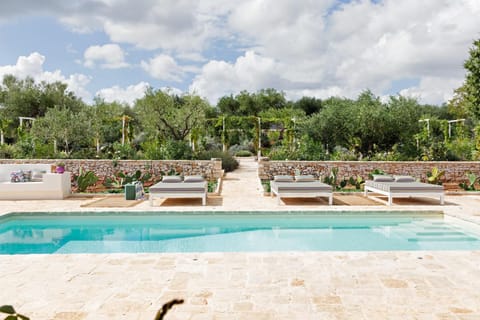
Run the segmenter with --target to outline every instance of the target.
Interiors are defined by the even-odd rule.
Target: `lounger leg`
[[[388,206],[392,206],[393,202],[393,198],[391,194],[389,195],[388,196]]]
[[[205,206],[206,204],[206,196],[205,194],[202,198],[202,205]]]
[[[329,205],[333,205],[333,194],[332,194],[330,195],[329,196]]]
[[[444,194],[440,195],[440,204],[443,205],[444,205],[444,195],[442,195]]]

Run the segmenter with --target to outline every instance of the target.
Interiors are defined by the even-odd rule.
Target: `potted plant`
[[[63,174],[65,170],[65,163],[63,162],[58,162],[56,165],[56,172],[60,174]]]

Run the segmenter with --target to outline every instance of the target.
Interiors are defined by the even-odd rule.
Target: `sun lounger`
[[[271,180],[271,196],[278,196],[278,203],[281,204],[281,198],[301,198],[324,197],[328,197],[329,205],[333,205],[333,196],[332,187],[317,180],[314,180],[312,176],[297,176],[294,182],[293,177],[288,178],[288,176],[276,176],[272,182]]]
[[[424,197],[422,196],[439,198],[441,206],[444,204],[444,191],[443,186],[418,182],[412,177],[408,177],[404,176],[400,177],[393,177],[387,176],[382,178],[374,178],[374,180],[366,180],[364,188],[364,194],[367,198],[369,192],[377,193],[388,197],[387,205],[391,206],[394,198]]]
[[[202,198],[202,205],[206,205],[208,186],[207,182],[200,176],[186,176],[183,181],[180,176],[167,176],[169,177],[164,177],[162,181],[154,185],[149,188],[149,198],[150,204],[152,207],[154,198]]]

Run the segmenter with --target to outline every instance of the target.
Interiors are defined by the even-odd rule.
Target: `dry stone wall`
[[[54,165],[59,162],[64,162],[66,166],[66,170],[72,172],[73,175],[78,175],[80,168],[84,171],[93,171],[101,178],[112,176],[118,171],[122,171],[128,174],[132,174],[139,170],[143,172],[149,172],[155,177],[159,177],[164,174],[168,174],[172,170],[181,175],[201,175],[210,180],[214,180],[222,176],[221,159],[214,158],[210,160],[90,160],[64,159],[60,160],[50,159],[0,159],[0,164],[41,163]]]
[[[294,175],[297,169],[303,174],[310,174],[320,178],[328,176],[333,168],[338,168],[338,179],[359,175],[366,179],[371,172],[376,169],[380,169],[392,175],[410,175],[425,181],[427,174],[434,166],[445,171],[444,182],[453,183],[459,183],[465,181],[465,173],[471,171],[480,177],[480,162],[449,162],[445,161],[435,162],[412,162],[363,161],[271,161],[267,158],[261,158],[259,162],[258,171],[260,179],[273,179],[273,175]]]

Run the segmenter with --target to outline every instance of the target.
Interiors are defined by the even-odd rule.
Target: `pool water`
[[[187,213],[96,213],[67,214],[57,213],[29,214],[10,214],[0,218],[0,254],[14,254],[127,253],[150,252],[224,252],[287,251],[357,251],[412,250],[480,250],[480,226],[449,218],[447,222],[442,214],[413,215],[409,213],[360,213],[340,214],[293,212],[283,214],[273,213],[215,213],[209,214]]]

